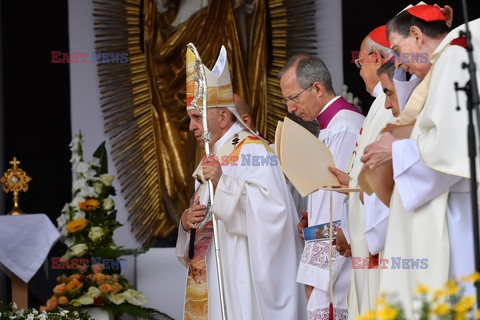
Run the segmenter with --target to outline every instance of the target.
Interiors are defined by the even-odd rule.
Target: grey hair
[[[393,79],[395,72],[395,65],[394,61],[387,61],[386,63],[382,64],[378,70],[377,71],[377,75],[379,76],[384,73],[387,73],[388,76],[391,81],[393,81]]]
[[[284,75],[286,71],[295,66],[295,72],[298,86],[304,89],[315,82],[320,82],[324,87],[327,92],[335,94],[332,84],[331,74],[322,60],[318,57],[311,55],[306,55],[302,54],[292,56],[280,70],[278,76],[279,80]],[[306,89],[311,91],[311,88]]]
[[[383,46],[374,41],[368,36],[366,38],[366,42],[365,44],[367,49],[373,51],[379,51],[383,57],[383,58],[388,60],[394,56],[394,51],[389,48]]]

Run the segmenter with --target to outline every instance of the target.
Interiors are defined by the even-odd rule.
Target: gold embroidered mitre
[[[235,108],[233,96],[233,92],[228,65],[226,50],[224,46],[222,46],[216,62],[211,72],[207,67],[203,65],[206,77],[207,89],[208,94],[207,99],[207,108],[218,107],[226,107],[230,110]],[[186,104],[187,110],[193,109],[192,101],[195,96],[196,90],[198,90],[198,85],[195,80],[198,76],[195,71],[196,58],[191,49],[187,47],[186,58]],[[203,105],[202,97],[200,97],[197,102],[198,107]]]

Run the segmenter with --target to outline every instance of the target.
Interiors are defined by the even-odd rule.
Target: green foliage
[[[151,320],[174,320],[170,316],[155,309],[142,307],[141,308],[137,306],[130,304],[127,303],[116,306],[108,306],[103,309],[108,310],[114,314],[115,318],[119,318],[123,314],[127,314],[139,318]]]

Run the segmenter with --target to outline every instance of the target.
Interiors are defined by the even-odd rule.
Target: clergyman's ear
[[[249,127],[251,127],[251,122],[252,124],[251,117],[246,113],[241,116],[241,117],[245,124]]]
[[[227,127],[231,120],[232,115],[226,108],[222,108],[219,112],[219,115],[220,127],[223,129]]]
[[[316,90],[317,93],[321,95],[323,95],[325,91],[324,87],[321,82],[316,81],[318,82],[314,82],[314,84],[312,86],[312,90]]]
[[[410,35],[414,36],[416,40],[417,41],[421,40],[419,41],[422,42],[423,40],[423,35],[422,31],[415,25],[410,27]]]

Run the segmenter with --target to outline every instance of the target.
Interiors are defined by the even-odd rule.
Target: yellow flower
[[[446,294],[446,290],[444,289],[436,289],[438,290],[434,290],[433,295],[433,300],[434,302],[439,300],[445,296]]]
[[[396,308],[387,306],[377,312],[377,315],[380,320],[394,320],[396,317],[398,313],[398,311]]]
[[[87,224],[87,220],[85,219],[74,219],[66,225],[66,228],[68,232],[73,233],[83,230],[86,226]]]
[[[454,295],[458,292],[460,288],[455,280],[449,280],[448,282],[447,280],[446,286],[445,284],[447,291],[448,295]]]
[[[480,319],[480,310],[477,310],[475,314],[475,318],[478,319]]]
[[[426,294],[428,293],[430,289],[426,286],[422,284],[418,284],[415,289],[415,294],[421,295]]]
[[[467,314],[466,312],[462,312],[460,313],[455,313],[454,316],[454,318],[452,319],[457,320],[467,320]]]
[[[436,315],[442,316],[447,314],[450,310],[449,306],[447,304],[443,303],[442,304],[438,304],[432,309],[432,313]]]
[[[373,320],[375,319],[377,315],[375,311],[371,311],[369,309],[366,313],[365,311],[364,317],[363,315],[362,320]]]
[[[388,303],[386,301],[386,297],[385,293],[381,293],[377,298],[375,302],[376,305],[379,306],[388,306]]]
[[[453,308],[456,313],[465,313],[472,309],[473,305],[475,300],[473,296],[465,297],[467,296],[462,296],[460,300]]]
[[[474,272],[468,276],[464,276],[459,278],[461,282],[475,282],[480,281],[480,273],[478,272]]]
[[[85,201],[81,202],[78,203],[80,209],[84,211],[94,211],[99,208],[100,204],[100,202],[96,199],[86,199]]]

